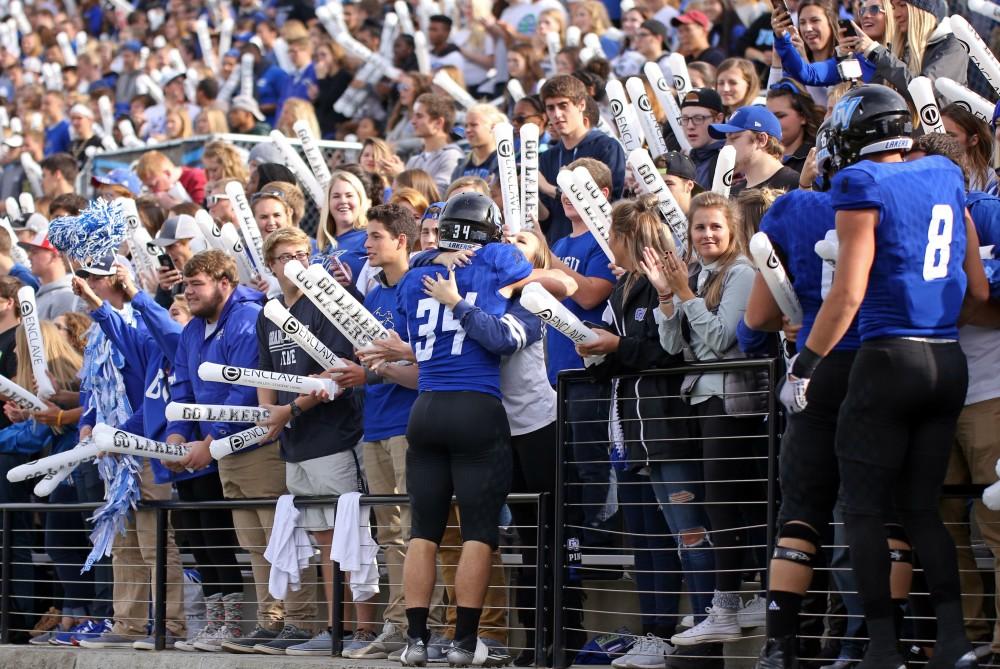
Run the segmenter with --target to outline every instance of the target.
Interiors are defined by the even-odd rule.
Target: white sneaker
[[[738,609],[724,609],[713,606],[706,609],[708,615],[705,620],[690,629],[674,635],[669,642],[676,646],[690,646],[704,643],[733,641],[741,638],[741,629],[738,620]]]
[[[612,661],[612,666],[616,669],[666,669],[665,657],[673,653],[676,649],[665,640],[648,633],[645,637],[636,637],[636,641],[626,654]]]
[[[688,614],[682,618],[678,625],[679,628],[686,628],[688,629],[694,627],[695,623],[693,614]]]
[[[405,649],[406,644],[406,638],[393,623],[386,621],[382,631],[371,643],[358,649],[343,652],[343,657],[354,659],[380,659],[389,658],[394,651]]]
[[[745,629],[760,627],[766,625],[766,599],[758,595],[754,595],[754,597],[750,600],[738,611],[737,616],[740,627]]]

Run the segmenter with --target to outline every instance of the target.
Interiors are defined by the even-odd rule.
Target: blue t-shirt
[[[289,75],[276,65],[271,65],[256,79],[256,99],[260,105],[278,104],[281,98],[285,83]],[[273,127],[276,121],[277,112],[265,114],[267,123]]]
[[[64,119],[55,124],[46,128],[44,136],[44,149],[43,153],[44,157],[48,157],[56,153],[67,152],[70,146],[71,139],[69,130],[70,126],[69,122]]]
[[[333,268],[330,259],[335,258],[351,269],[352,280],[356,281],[367,259],[367,252],[364,247],[367,240],[367,233],[365,229],[351,230],[335,238],[335,244],[331,244],[321,254],[320,262],[329,273],[333,274]]]
[[[761,221],[760,228],[769,238],[781,257],[803,311],[802,328],[798,335],[798,341],[803,343],[807,340],[816,317],[833,279],[833,267],[815,253],[815,244],[823,239],[828,231],[835,230],[835,213],[832,207],[829,193],[797,189],[781,196],[774,202]],[[856,350],[860,345],[856,318],[834,350]]]
[[[276,117],[280,117],[283,105],[290,98],[297,98],[309,101],[310,99],[308,89],[310,84],[317,85],[317,78],[314,65],[310,63],[300,72],[294,72],[288,75],[283,84],[276,112]]]
[[[969,191],[967,195],[966,204],[978,236],[980,247],[993,247],[989,258],[983,258],[984,269],[989,285],[991,299],[1000,299],[1000,198],[994,195],[977,191]]]
[[[964,182],[960,168],[942,156],[930,156],[913,162],[883,164],[864,161],[840,171],[833,178],[831,197],[834,210],[878,209],[879,221],[875,229],[875,255],[859,317],[859,330],[862,341],[883,337],[917,337],[958,338],[957,322],[966,289],[966,277],[963,267],[966,247]]]
[[[363,423],[365,441],[375,441],[405,434],[411,408],[417,396],[417,391],[395,383],[385,382],[384,383],[365,386],[365,395]],[[388,330],[395,330],[405,342],[409,339],[403,314],[399,311],[397,297],[398,284],[390,287],[378,282],[366,295],[364,305],[380,322]]]
[[[560,239],[553,245],[552,252],[571,269],[585,276],[604,279],[614,284],[616,279],[608,267],[609,261],[591,233],[586,232],[576,236],[567,236]],[[555,385],[559,372],[568,369],[583,368],[582,358],[577,354],[572,341],[552,328],[547,328],[546,333],[547,365],[548,377],[551,384]],[[592,309],[585,309],[570,297],[561,302],[581,320],[600,324],[605,308],[605,302]]]
[[[420,391],[473,391],[500,397],[500,356],[468,337],[451,310],[425,294],[422,280],[424,276],[447,275],[447,270],[440,266],[411,268],[397,286],[398,310],[404,318],[409,340],[413,345],[419,367],[418,387]],[[485,313],[499,317],[505,313],[509,299],[498,293],[499,289],[528,277],[533,268],[518,248],[508,244],[490,243],[478,250],[470,264],[455,271],[458,292],[466,302],[479,308]]]

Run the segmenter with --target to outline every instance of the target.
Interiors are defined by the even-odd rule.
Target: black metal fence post
[[[5,507],[2,512],[2,548],[0,558],[2,562],[2,583],[0,583],[0,643],[7,645],[10,641],[11,598],[12,547],[13,536],[12,519],[12,512]]]
[[[768,365],[769,390],[768,395],[768,451],[767,470],[768,474],[767,487],[767,523],[766,532],[767,556],[771,555],[774,549],[775,538],[774,538],[777,515],[778,476],[777,461],[778,422],[779,418],[776,396],[777,388],[776,380],[777,368],[776,359],[771,359]]]
[[[332,625],[331,630],[332,652],[333,656],[339,656],[343,649],[344,625],[344,601],[343,594],[344,580],[338,563],[334,562],[333,567]]]
[[[535,629],[534,666],[539,667],[545,666],[544,657],[546,621],[552,612],[546,609],[546,576],[548,567],[546,538],[547,522],[547,507],[549,502],[547,493],[540,493],[537,499],[537,515],[535,581]]]
[[[565,669],[566,665],[564,648],[563,591],[565,563],[565,533],[564,529],[565,515],[564,473],[566,429],[565,389],[566,379],[560,374],[557,387],[557,459],[554,507],[554,537],[552,549],[553,619],[552,642],[552,662],[554,669]]]
[[[168,509],[159,507],[155,509],[156,515],[156,545],[154,571],[154,592],[153,631],[156,651],[164,650],[166,646],[166,608],[167,586],[167,543]]]

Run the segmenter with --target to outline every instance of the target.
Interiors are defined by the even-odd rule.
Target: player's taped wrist
[[[801,379],[806,379],[810,378],[822,360],[824,358],[807,347],[804,345],[795,358],[789,374]]]

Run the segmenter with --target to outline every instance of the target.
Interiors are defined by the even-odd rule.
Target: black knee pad
[[[806,541],[812,544],[817,551],[822,544],[822,540],[818,532],[808,525],[796,522],[790,522],[784,524],[780,529],[778,533],[778,539],[786,538]]]
[[[781,560],[793,562],[813,569],[816,558],[815,555],[802,550],[789,548],[781,546],[776,546],[772,555],[772,560]]]

